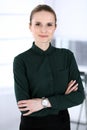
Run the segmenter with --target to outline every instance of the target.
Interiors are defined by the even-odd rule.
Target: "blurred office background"
[[[45,3],[46,4],[50,5],[56,12],[58,18],[57,27],[58,25],[56,32],[55,32],[53,41],[55,46],[61,48],[67,48],[73,51],[76,58],[79,69],[81,73],[81,76],[83,83],[86,95],[87,95],[87,0],[2,0],[4,1],[0,1],[0,118],[0,130],[18,130],[20,119],[20,113],[17,107],[15,97],[14,91],[13,70],[12,72],[13,66],[13,60],[16,55],[30,48],[32,44],[33,38],[29,30],[28,26],[29,20],[29,16],[31,11],[36,5]],[[87,130],[87,100],[85,100],[84,103],[78,106],[69,109],[71,120],[71,130]]]

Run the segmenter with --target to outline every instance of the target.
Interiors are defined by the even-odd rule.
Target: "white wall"
[[[14,93],[13,87],[11,88],[6,88],[8,89],[4,88],[0,88],[0,118],[1,116],[0,121],[0,130],[19,130],[20,117],[20,113],[17,107]]]
[[[70,39],[83,40],[87,40],[87,0],[44,0],[47,4],[52,6],[56,12],[58,19],[58,26],[56,34],[56,37],[66,38]]]
[[[13,65],[13,60],[14,56],[15,56],[23,51],[24,51],[30,47],[31,47],[32,41],[32,39],[30,35],[28,26],[29,20],[29,16],[30,12],[33,8],[35,6],[38,4],[44,3],[43,2],[43,0],[2,0],[2,1],[0,0],[0,130],[19,130],[20,114],[18,109],[17,108],[14,92],[13,73],[12,67]]]
[[[1,48],[0,53],[1,59],[3,56],[3,61],[5,60],[7,64],[6,66],[6,68],[8,64],[7,61],[12,61],[11,60],[9,57],[11,54],[11,56],[15,54],[20,52],[21,50],[19,49],[22,49],[27,48],[29,42],[27,38],[21,39],[23,36],[27,36],[28,38],[28,29],[24,29],[28,27],[27,26],[23,24],[27,22],[27,15],[32,8],[32,7],[36,5],[36,4],[43,3],[43,0],[2,0],[4,1],[0,1],[0,50]],[[85,0],[44,0],[44,1],[52,6],[55,10],[58,16],[58,28],[56,34],[57,38],[58,36],[60,41],[61,38],[65,38],[82,39],[87,40],[87,25],[86,27],[87,19],[87,11],[86,7],[87,5],[87,1]],[[9,86],[12,85],[13,84],[12,77],[9,80],[8,75],[8,71],[5,71],[4,75],[2,70],[2,74],[0,70],[0,79],[1,77],[0,85],[1,89],[0,87],[0,117],[1,115],[0,124],[0,130],[18,130],[18,128],[20,120],[20,114],[17,108],[15,98],[13,87],[14,86]],[[17,21],[19,21],[19,26],[13,24],[14,20],[18,23]],[[1,54],[5,54],[1,52],[4,51],[6,50],[6,54],[4,55]],[[15,15],[17,15],[18,18],[18,19],[15,19]],[[12,17],[11,22],[9,19],[11,15]],[[19,29],[16,33],[16,28],[19,27]],[[4,64],[0,61],[0,65],[2,65]],[[5,76],[7,76],[6,79],[5,81]],[[21,20],[22,22],[22,24],[20,24]],[[24,32],[23,29],[27,31]],[[9,69],[12,71],[12,68]],[[0,67],[0,69],[2,69],[1,66]],[[20,17],[20,21],[19,18],[19,16]],[[8,84],[6,83],[7,81],[8,83]],[[6,86],[7,88],[7,89],[5,88]],[[21,29],[22,26],[23,28]],[[15,39],[16,38],[17,38],[19,39]],[[10,82],[11,79],[11,84]],[[9,89],[8,86],[10,87]],[[12,49],[11,47],[12,45]],[[15,45],[15,49],[14,47]],[[10,46],[10,50],[9,48]],[[8,78],[8,82],[7,80]]]
[[[44,2],[52,7],[55,11],[57,15],[58,20],[57,23],[57,29],[55,34],[56,42],[56,47],[63,47],[68,48],[68,40],[76,40],[87,41],[87,0],[44,0]],[[71,120],[72,121],[78,121],[81,108],[81,105],[74,107],[69,109]],[[79,120],[83,123],[86,123],[86,116],[85,103],[84,103],[81,114],[81,119]],[[64,40],[64,44],[63,42]]]

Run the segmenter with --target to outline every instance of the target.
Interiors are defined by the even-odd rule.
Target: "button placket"
[[[49,56],[48,58],[48,71],[49,75],[48,73],[49,77],[49,84],[51,93],[53,94],[54,90],[53,85],[54,87],[53,82],[53,76],[50,64],[49,60]]]

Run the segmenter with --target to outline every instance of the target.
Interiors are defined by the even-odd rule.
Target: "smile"
[[[49,36],[47,35],[39,35],[39,37],[46,38]]]

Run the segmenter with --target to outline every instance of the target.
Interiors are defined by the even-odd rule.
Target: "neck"
[[[45,51],[46,50],[47,50],[50,44],[51,43],[39,43],[35,42],[35,45],[39,47],[41,49]]]

